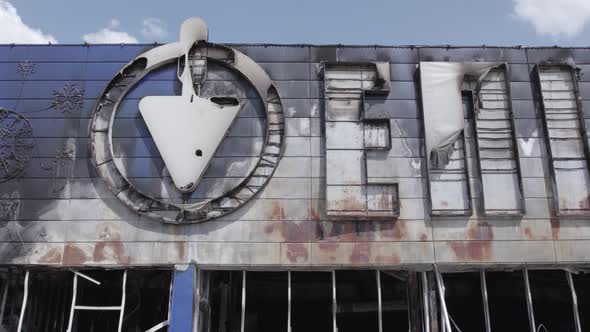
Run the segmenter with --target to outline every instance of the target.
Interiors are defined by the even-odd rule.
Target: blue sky
[[[216,42],[346,44],[373,44],[396,45],[407,44],[514,45],[558,45],[590,46],[590,0],[388,0],[343,0],[339,1],[305,0],[259,0],[255,1],[237,0],[170,0],[166,1],[106,0],[89,1],[77,0],[0,0],[0,43],[37,42],[81,43],[85,40],[92,43],[109,42],[168,42],[177,40],[179,25],[188,16],[200,16],[209,23],[210,40]]]

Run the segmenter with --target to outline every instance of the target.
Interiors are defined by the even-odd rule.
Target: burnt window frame
[[[574,90],[573,91],[575,98],[580,132],[582,137],[583,150],[586,163],[585,164],[587,172],[590,176],[590,149],[588,139],[588,135],[583,112],[583,107],[580,95],[579,84],[579,73],[577,68],[569,64],[563,63],[543,63],[534,65],[532,72],[534,95],[535,101],[539,103],[545,144],[547,153],[548,166],[550,173],[552,200],[556,216],[561,216],[573,218],[590,217],[590,209],[570,210],[565,210],[561,208],[554,162],[553,150],[551,146],[551,139],[549,135],[549,131],[546,111],[545,98],[542,91],[541,72],[542,68],[554,68],[567,69],[571,75]],[[590,195],[590,187],[587,187],[588,192]]]
[[[473,99],[471,111],[473,118],[473,135],[475,146],[477,169],[477,176],[479,183],[478,189],[479,197],[479,211],[484,218],[508,218],[521,217],[526,214],[526,202],[524,194],[523,178],[521,168],[519,147],[516,135],[516,128],[512,100],[512,94],[510,84],[510,69],[506,62],[494,69],[503,71],[504,77],[504,83],[506,90],[509,115],[509,121],[511,128],[511,140],[513,148],[514,158],[516,169],[517,181],[520,206],[520,209],[510,211],[517,211],[514,213],[491,213],[486,209],[483,177],[480,152],[481,151],[477,123],[478,119],[475,113],[478,108],[476,106],[481,100],[481,90],[479,87],[475,90],[470,90]]]

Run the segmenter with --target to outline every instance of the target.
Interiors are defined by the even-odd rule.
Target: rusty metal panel
[[[430,211],[433,216],[468,216],[472,214],[471,190],[468,175],[464,133],[462,133],[459,138],[454,144],[454,150],[451,156],[450,162],[442,169],[429,169],[428,173],[430,198]]]
[[[548,148],[550,168],[553,182],[553,194],[557,215],[590,215],[590,181],[588,140],[580,104],[577,80],[575,69],[567,65],[556,66],[538,66],[536,69],[538,88],[542,99],[544,130]]]
[[[450,263],[454,264],[463,263],[554,263],[556,258],[553,241],[482,241],[477,240],[473,241],[448,241],[434,242],[434,248],[438,263]]]

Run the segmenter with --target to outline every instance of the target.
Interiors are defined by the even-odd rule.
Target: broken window
[[[490,315],[490,320],[492,331],[530,331],[526,295],[526,290],[524,277],[522,271],[516,271],[514,272],[486,272],[487,290]]]
[[[288,315],[288,277],[287,272],[249,272],[246,273],[246,289],[245,332],[264,332],[287,331]]]
[[[25,273],[21,271],[9,270],[0,269],[0,317],[0,331],[16,331],[18,326],[24,294],[24,279]]]
[[[70,311],[72,298],[72,272],[68,271],[58,271],[51,270],[47,271],[29,271],[28,290],[26,305],[21,331],[65,331],[68,325]]]
[[[588,141],[578,96],[577,80],[575,69],[566,65],[560,66],[540,66],[536,68],[542,100],[544,127],[553,181],[553,195],[558,214],[567,215],[577,215],[590,213],[589,187],[590,183]]]
[[[548,331],[575,332],[573,304],[571,290],[568,283],[566,275],[567,272],[562,270],[542,270],[528,272],[531,291],[532,303],[536,326],[535,330],[543,330],[542,326]]]
[[[469,78],[469,87],[478,106],[469,110],[473,115],[474,128],[473,132],[477,155],[480,185],[480,200],[481,210],[484,215],[503,216],[521,215],[524,211],[524,199],[522,191],[522,180],[517,146],[514,125],[508,82],[506,78],[506,66],[502,65],[489,71],[479,82],[473,78]]]
[[[140,270],[129,270],[127,277],[126,298],[123,325],[122,324],[123,331],[145,331],[168,319],[170,290],[172,274],[172,270],[157,270],[159,269],[147,270],[142,269]]]
[[[360,331],[374,332],[379,331],[379,308],[378,297],[377,276],[375,271],[365,270],[352,270],[350,271],[336,271],[336,299],[337,307],[336,316],[337,328],[339,332]]]
[[[208,287],[209,291],[207,297],[209,301],[209,309],[203,308],[207,313],[209,323],[203,325],[201,332],[237,332],[241,330],[242,312],[243,271],[206,271],[210,274]]]
[[[328,332],[333,330],[332,293],[332,274],[329,272],[291,272],[291,332],[324,331]]]
[[[409,331],[408,292],[408,273],[399,271],[379,271],[380,275],[380,281],[382,324],[383,331]],[[420,303],[413,304],[419,307]]]
[[[479,272],[466,272],[462,273],[447,273],[443,274],[445,293],[445,298],[448,314],[451,320],[451,325],[458,331],[486,331],[484,300],[482,296],[482,284]]]
[[[577,300],[577,304],[580,322],[582,331],[588,331],[590,328],[590,315],[587,313],[590,313],[590,274],[583,272],[585,273],[572,274],[573,283]]]
[[[366,119],[364,114],[365,94],[385,94],[389,92],[389,63],[346,64],[335,63],[323,65],[325,110],[326,150],[326,167],[329,171],[326,178],[326,210],[328,216],[346,216],[358,218],[371,218],[380,217],[389,218],[398,216],[398,193],[396,183],[373,178],[379,177],[373,175],[367,166],[368,159],[382,160],[391,147],[391,135],[388,119]],[[373,156],[376,152],[380,156]]]
[[[168,319],[168,301],[170,289],[170,270],[134,270],[129,272],[126,287],[122,279],[125,271],[90,270],[75,272],[68,270],[30,270],[25,273],[13,273],[7,274],[0,286],[10,286],[1,294],[0,311],[1,330],[30,332],[43,331],[69,331],[73,332],[84,331],[145,331]],[[124,312],[121,309],[124,302]],[[125,295],[126,301],[122,300]]]

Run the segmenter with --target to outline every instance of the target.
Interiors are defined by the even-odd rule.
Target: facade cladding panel
[[[590,242],[590,226],[587,219],[558,213],[557,204],[566,204],[584,212],[588,207],[588,192],[578,188],[572,196],[560,187],[556,197],[547,146],[555,149],[562,141],[550,135],[559,129],[545,128],[549,107],[543,108],[543,77],[539,83],[537,66],[553,64],[573,65],[579,103],[569,100],[584,119],[562,124],[574,128],[580,139],[571,147],[576,157],[587,156],[586,127],[590,106],[590,83],[585,71],[590,70],[590,50],[574,48],[385,47],[249,45],[230,45],[259,64],[272,80],[283,105],[284,137],[282,157],[272,178],[255,197],[240,208],[217,219],[194,224],[174,225],[154,221],[129,209],[109,189],[93,165],[90,141],[89,123],[93,110],[110,80],[131,60],[154,45],[38,46],[0,46],[0,108],[10,110],[20,126],[29,123],[33,134],[17,149],[26,159],[14,175],[0,184],[0,264],[7,265],[94,266],[169,266],[194,262],[203,267],[248,268],[328,268],[387,267],[391,269],[421,269],[436,263],[443,265],[556,265],[585,263]],[[481,189],[477,151],[472,116],[466,116],[465,157],[473,212],[469,215],[431,216],[429,190],[418,69],[420,61],[506,63],[504,95],[511,96],[502,121],[513,117],[513,134],[519,163],[522,186],[523,215],[509,216],[484,215],[481,208],[482,192],[502,196],[502,190],[491,181]],[[167,202],[197,202],[222,194],[243,181],[252,170],[262,150],[268,120],[254,87],[243,77],[213,62],[200,89],[204,96],[232,95],[240,99],[240,112],[195,191],[188,195],[177,192],[138,109],[139,100],[146,95],[178,95],[182,92],[175,63],[150,73],[131,90],[120,106],[112,128],[114,157],[129,181],[140,191]],[[381,149],[358,149],[346,154],[347,161],[326,160],[326,132],[332,132],[341,145],[354,138],[343,129],[335,132],[325,117],[324,64],[388,63],[388,92],[383,94],[358,94],[355,98],[367,129],[376,126]],[[326,195],[334,194],[325,182],[335,176],[363,185],[363,212],[373,198],[366,195],[367,187],[387,190],[387,206],[397,204],[397,210],[380,217],[327,216]],[[505,189],[513,196],[519,185],[512,177]],[[520,210],[520,204],[512,199],[507,209]],[[502,209],[493,205],[494,197],[486,197],[486,206]],[[448,192],[450,202],[459,200],[456,193]],[[356,180],[359,168],[366,174]],[[567,171],[559,170],[559,177],[567,176]]]

